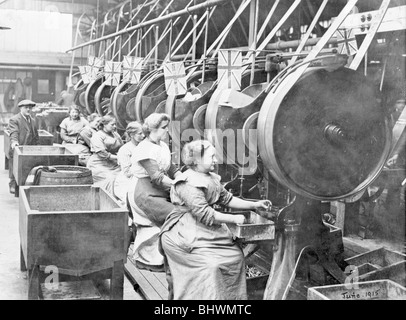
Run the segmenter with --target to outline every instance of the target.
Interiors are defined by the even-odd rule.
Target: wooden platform
[[[124,270],[127,277],[133,285],[135,290],[143,296],[147,300],[168,300],[168,284],[166,278],[166,274],[163,272],[149,272],[151,271],[137,269],[133,261],[127,256],[127,261],[124,266]]]

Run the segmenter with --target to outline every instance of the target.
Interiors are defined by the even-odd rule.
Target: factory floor
[[[0,300],[27,300],[28,294],[28,287],[27,272],[20,271],[20,244],[18,227],[19,205],[19,198],[9,193],[8,182],[8,170],[4,170],[4,148],[3,146],[4,136],[0,134]],[[144,300],[134,289],[132,285],[126,277],[124,277],[124,300]],[[101,295],[101,299],[108,299],[108,280],[102,288],[98,288]]]

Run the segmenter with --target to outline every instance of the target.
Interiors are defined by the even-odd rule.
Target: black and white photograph
[[[129,308],[141,310],[146,317],[207,318],[213,316],[239,316],[256,318],[272,306],[267,300],[281,301],[328,300],[353,301],[406,300],[406,0],[0,0],[0,300],[135,300]]]

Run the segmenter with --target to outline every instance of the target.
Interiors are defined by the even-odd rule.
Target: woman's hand
[[[269,200],[261,200],[256,202],[255,203],[255,209],[269,209],[272,205],[271,201]]]
[[[272,204],[271,201],[267,200],[257,200],[259,201],[244,200],[237,197],[233,197],[227,206],[233,209],[244,210],[269,209]]]
[[[14,150],[17,145],[18,147],[19,143],[15,141],[11,143],[11,149]]]
[[[243,215],[237,214],[239,215],[234,215],[233,218],[235,224],[244,224],[245,220],[245,216]]]
[[[396,165],[398,158],[398,154],[394,154],[387,162],[386,165],[389,167]]]

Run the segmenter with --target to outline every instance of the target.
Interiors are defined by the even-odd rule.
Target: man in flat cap
[[[13,174],[13,158],[14,148],[19,145],[35,145],[39,143],[39,139],[38,130],[36,122],[32,116],[32,108],[37,104],[30,100],[22,100],[18,105],[20,112],[12,117],[9,121],[8,126],[8,130],[10,134],[9,167],[9,176],[10,180],[9,185],[10,189],[10,193],[15,193],[16,183],[15,178]]]

